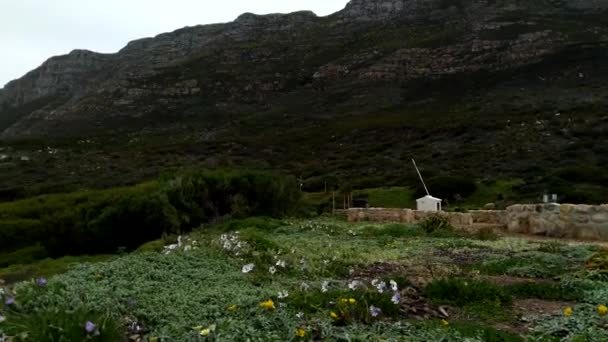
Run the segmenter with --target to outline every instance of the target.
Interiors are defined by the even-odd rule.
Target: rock
[[[296,112],[314,112],[321,108],[328,117],[349,108],[364,108],[367,114],[412,103],[403,91],[421,82],[442,83],[448,79],[465,80],[474,75],[486,74],[502,83],[501,75],[536,67],[544,60],[555,58],[573,51],[587,59],[580,42],[556,29],[549,29],[530,24],[533,19],[551,23],[576,9],[581,23],[586,23],[586,18],[602,17],[606,4],[604,0],[575,1],[565,0],[540,5],[532,1],[513,2],[476,0],[466,1],[420,0],[351,0],[341,12],[321,18],[308,11],[285,14],[258,15],[246,13],[229,23],[188,27],[131,42],[117,53],[105,54],[76,49],[68,55],[53,57],[20,79],[8,83],[0,92],[0,138],[61,135],[75,131],[84,134],[122,127],[118,119],[136,123],[133,131],[143,130],[161,114],[163,119],[172,124],[184,117],[200,117],[201,122],[207,124],[208,118],[200,113],[214,113],[219,118],[270,112],[279,108]],[[598,30],[598,37],[608,35],[606,28],[591,23],[580,30]],[[598,39],[584,40],[591,52],[604,48]],[[571,105],[572,100],[549,94],[556,107],[561,100]],[[4,121],[5,108],[19,114]],[[606,103],[599,97],[593,103],[599,107]],[[581,61],[574,59],[567,67],[579,66]],[[593,77],[585,71],[585,82]]]

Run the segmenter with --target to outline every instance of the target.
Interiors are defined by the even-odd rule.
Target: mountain
[[[51,188],[92,187],[134,182],[183,165],[230,166],[282,169],[303,176],[307,188],[315,189],[327,179],[364,186],[408,183],[413,177],[407,160],[415,156],[430,177],[450,175],[489,181],[504,179],[525,180],[517,191],[531,196],[542,190],[570,191],[571,198],[594,201],[608,200],[599,190],[608,185],[608,174],[602,168],[608,160],[608,0],[353,0],[341,11],[323,18],[309,12],[264,15],[244,14],[231,23],[191,27],[132,42],[114,55],[78,50],[51,60],[0,90],[0,161],[1,187]]]

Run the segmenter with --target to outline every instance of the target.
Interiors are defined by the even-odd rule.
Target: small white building
[[[430,211],[434,212],[441,211],[441,204],[442,200],[428,195],[423,197],[416,200],[417,204],[417,210],[420,211]]]

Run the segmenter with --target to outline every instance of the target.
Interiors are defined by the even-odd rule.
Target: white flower
[[[276,268],[274,266],[270,266],[269,269],[269,273],[273,275],[274,274],[276,273]]]
[[[348,288],[351,290],[354,290],[358,288],[361,284],[361,282],[357,280],[353,280],[348,284]]]
[[[284,303],[280,302],[279,305],[280,308],[284,308],[288,305],[285,303]]]
[[[302,312],[298,312],[296,315],[297,318],[302,319],[304,317],[304,313]]]
[[[391,302],[396,305],[400,303],[401,298],[399,293],[395,293],[391,298]]]
[[[372,305],[371,307],[370,305],[369,311],[372,317],[376,317],[380,315],[381,313],[381,309],[376,307]]]
[[[276,262],[276,266],[284,268],[286,267],[286,262],[283,260],[279,260]]]
[[[184,247],[184,251],[188,251],[192,249],[192,246],[191,245],[187,245]]]
[[[355,271],[354,268],[350,267],[349,269],[349,273],[350,275],[354,274]]]
[[[392,291],[398,291],[398,287],[397,283],[393,280],[390,280],[390,284]]]
[[[322,284],[321,289],[322,293],[326,293],[328,291],[329,281],[323,281]]]
[[[300,289],[303,291],[307,291],[310,287],[306,282],[302,282],[300,286]]]
[[[371,281],[371,285],[375,287],[376,287],[379,282],[379,281],[378,279],[374,279]]]
[[[377,283],[375,286],[377,289],[379,293],[384,293],[387,287],[386,288],[386,283],[384,281]]]
[[[252,263],[248,264],[247,264],[242,267],[242,272],[244,273],[248,273],[252,271],[254,269],[255,265]]]
[[[6,319],[6,317],[2,315],[0,315],[0,323],[4,322]]]
[[[289,295],[287,290],[283,290],[285,291],[279,291],[278,294],[278,298],[281,299],[287,298]]]

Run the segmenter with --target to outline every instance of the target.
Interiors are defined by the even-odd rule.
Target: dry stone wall
[[[449,219],[452,225],[461,228],[474,230],[481,227],[489,227],[501,229],[514,233],[553,237],[608,241],[608,205],[541,204],[529,204],[527,205],[513,205],[504,210],[474,210],[466,213],[446,212],[438,213]],[[408,209],[394,209],[374,208],[364,209],[354,208],[346,210],[338,210],[337,214],[345,216],[349,222],[359,222],[363,221],[413,223],[419,222],[436,213],[419,211]]]
[[[506,211],[507,223],[507,228],[508,232],[557,237],[602,240],[608,240],[608,205],[542,204],[535,205],[515,205],[508,207]]]
[[[438,213],[420,211],[409,209],[394,209],[374,208],[366,209],[352,208],[354,209],[342,210],[338,210],[337,214],[345,216],[349,222],[359,222],[364,221],[385,222],[415,223],[423,220],[427,217],[437,214]],[[473,218],[471,214],[465,213],[442,212],[438,214],[448,218],[451,224],[457,227],[473,226]]]

